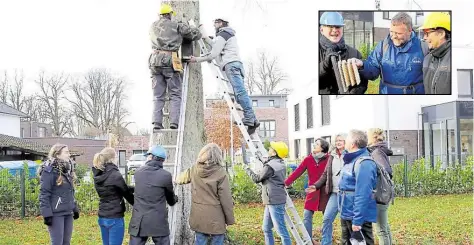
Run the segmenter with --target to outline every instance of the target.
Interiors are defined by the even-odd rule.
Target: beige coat
[[[179,175],[176,184],[183,184],[192,183],[192,202],[189,223],[192,230],[200,233],[217,235],[226,233],[226,225],[231,225],[235,223],[233,208],[233,201],[228,177],[226,171],[218,164],[198,163]]]

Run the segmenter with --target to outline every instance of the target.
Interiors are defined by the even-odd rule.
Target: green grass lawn
[[[379,79],[378,79],[374,81],[369,81],[368,83],[368,87],[366,92],[364,93],[367,94],[379,94]]]
[[[393,207],[389,211],[389,218],[393,237],[397,244],[470,244],[474,242],[472,235],[473,221],[473,199],[472,194],[403,198],[397,198]],[[48,244],[49,240],[47,230],[40,217],[21,220],[0,220],[0,245],[40,245]],[[229,228],[231,237],[238,244],[264,244],[261,223],[263,212],[263,206],[259,203],[249,205],[237,205],[235,212],[237,224]],[[74,230],[72,244],[89,245],[100,245],[100,233],[95,215],[83,215],[74,224]],[[314,217],[314,231],[316,240],[320,240],[321,236],[320,230],[322,222],[322,213],[316,213]],[[339,221],[335,221],[334,230],[334,237],[337,242],[340,238],[340,228]],[[299,199],[296,203],[299,213],[302,214],[303,202]],[[127,224],[131,216],[126,216]],[[123,244],[128,244],[127,237]]]

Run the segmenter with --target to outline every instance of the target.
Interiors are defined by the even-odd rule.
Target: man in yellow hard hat
[[[262,197],[265,208],[263,222],[263,229],[265,240],[265,244],[274,244],[274,238],[272,230],[274,227],[281,239],[282,245],[291,245],[291,238],[285,223],[285,207],[287,194],[285,188],[286,165],[283,159],[288,156],[288,147],[285,142],[270,142],[269,155],[269,159],[264,163],[263,170],[258,174],[254,173],[246,164],[246,172],[251,178],[253,182],[262,184]]]
[[[423,64],[423,81],[426,94],[451,94],[451,26],[449,14],[442,12],[434,12],[427,16],[422,27],[418,30],[423,30],[425,43],[426,42],[431,50],[429,54],[425,56]]]
[[[149,59],[149,66],[152,76],[153,100],[153,117],[152,122],[154,125],[154,130],[159,130],[164,128],[162,124],[163,114],[162,110],[165,102],[165,95],[167,88],[170,98],[170,129],[178,129],[181,99],[182,75],[181,77],[182,68],[181,59],[178,54],[184,38],[192,41],[199,40],[202,36],[198,28],[189,26],[185,23],[172,20],[172,16],[177,15],[169,4],[162,4],[160,11],[160,18],[152,24],[150,31],[150,35],[153,51]]]

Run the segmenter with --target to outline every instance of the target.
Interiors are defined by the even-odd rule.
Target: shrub
[[[261,202],[261,189],[260,185],[255,184],[245,172],[242,165],[234,165],[234,176],[231,177],[231,188],[233,197],[235,203],[244,203],[257,202]]]
[[[458,163],[453,167],[449,167],[445,169],[441,169],[442,163],[439,159],[432,168],[424,158],[416,160],[411,164],[407,164],[406,170],[404,163],[397,164],[393,167],[396,196],[405,196],[405,188],[408,196],[438,195],[441,194],[456,194],[472,192],[473,188],[473,170],[474,162],[472,156],[467,158],[466,165],[462,166]]]
[[[81,183],[86,174],[90,169],[90,167],[88,165],[84,164],[77,164],[75,170],[76,175],[79,183]]]
[[[362,60],[365,60],[375,48],[377,44],[378,43],[374,43],[373,47],[372,45],[371,47],[369,43],[364,43],[360,45],[358,49],[362,56]]]

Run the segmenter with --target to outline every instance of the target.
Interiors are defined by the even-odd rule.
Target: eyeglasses
[[[423,32],[424,36],[427,36],[431,33],[436,31],[434,30],[428,30],[430,31],[425,31]]]

